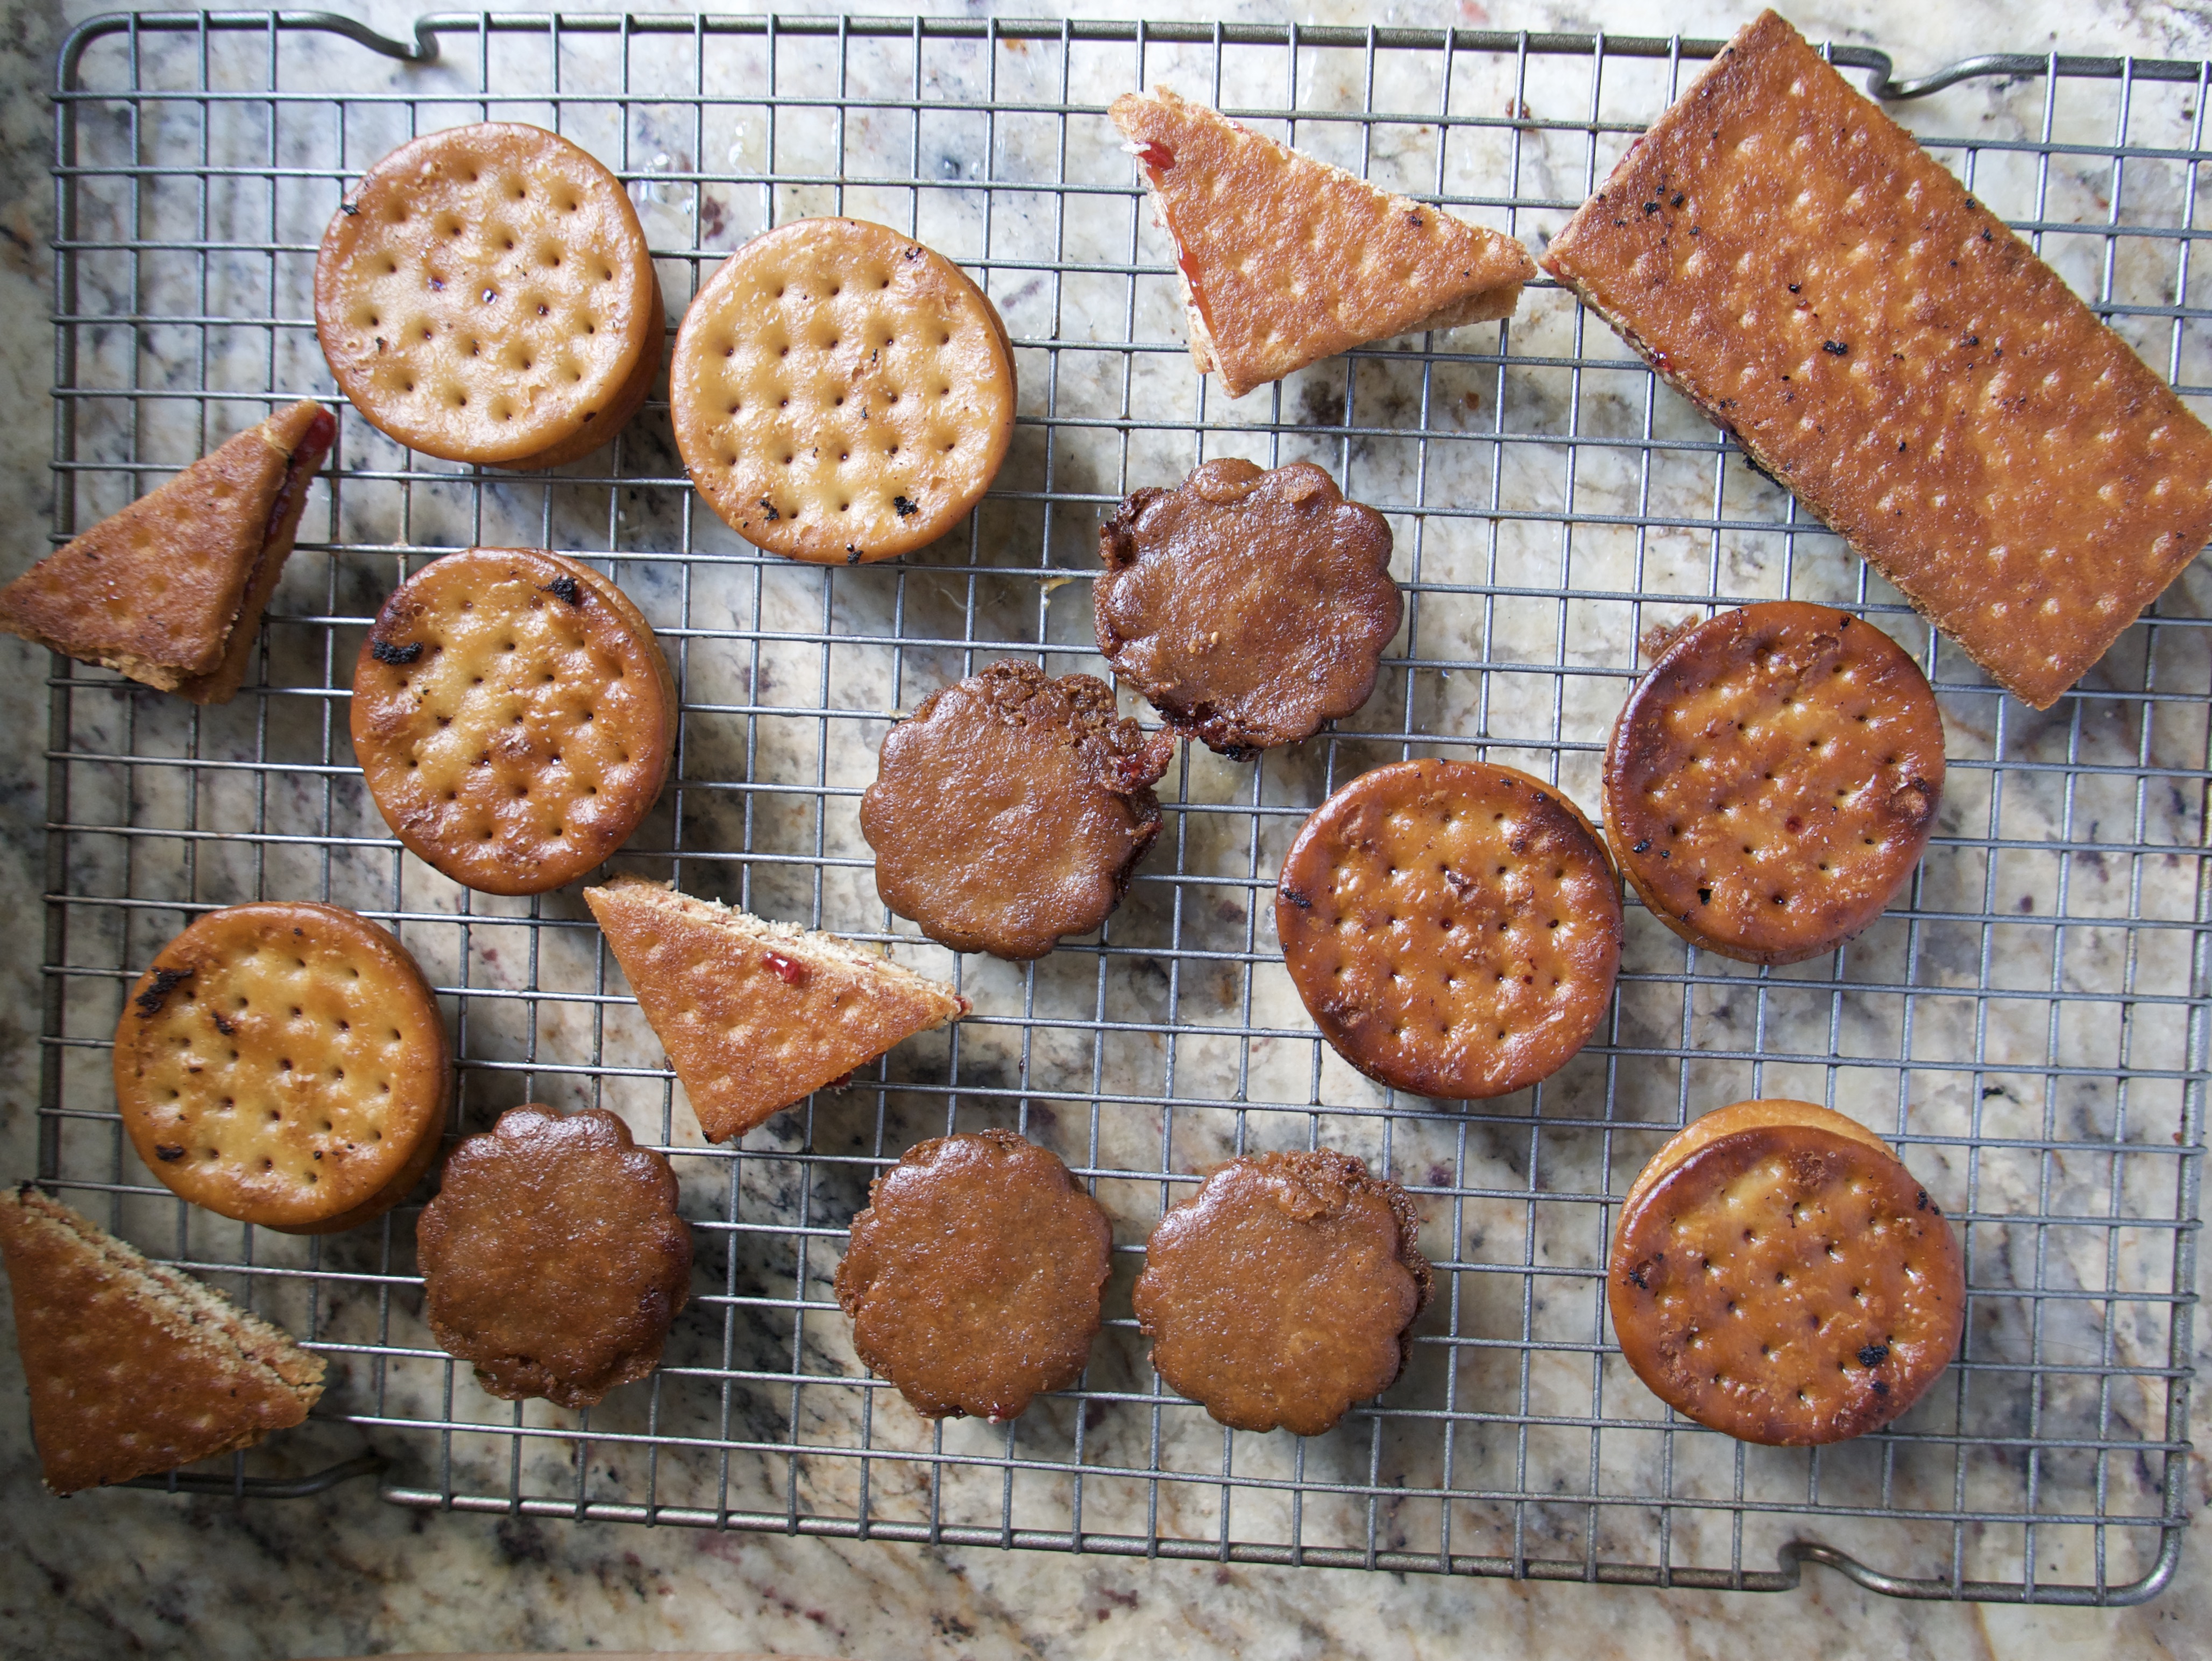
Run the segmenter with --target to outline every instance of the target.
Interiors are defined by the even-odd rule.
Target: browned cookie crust
[[[1030,663],[1008,659],[933,694],[884,737],[877,779],[862,797],[860,828],[875,852],[877,888],[884,904],[950,948],[1021,961],[1045,955],[1061,937],[1097,929],[1120,901],[1136,864],[1158,833],[1161,817],[1152,786],[1174,755],[1171,734],[1145,737],[1135,721],[1118,718],[1113,690],[1088,675],[1050,679]]]
[[[850,1244],[835,1277],[838,1302],[853,1320],[854,1348],[866,1365],[893,1383],[917,1412],[930,1419],[966,1414],[1002,1422],[1023,1413],[1035,1395],[1066,1387],[1080,1374],[1100,1323],[1101,1297],[1108,1270],[1112,1231],[1103,1211],[1054,1154],[1011,1132],[996,1130],[925,1141],[871,1185],[870,1204],[854,1219]]]
[[[205,913],[163,948],[132,987],[115,1031],[112,1067],[122,1122],[145,1166],[183,1199],[241,1222],[295,1233],[339,1232],[382,1215],[410,1191],[434,1159],[452,1087],[451,1051],[435,997],[410,955],[387,931],[351,912],[316,902],[250,902]]]
[[[1619,961],[1622,914],[1614,874],[1601,842],[1566,797],[1515,768],[1427,759],[1375,768],[1335,793],[1310,817],[1283,862],[1275,914],[1290,977],[1322,1034],[1355,1068],[1392,1087],[1439,1099],[1489,1098],[1523,1088],[1554,1073],[1583,1046],[1609,1008]]]
[[[1606,830],[1620,864],[1654,913],[1683,937],[1731,957],[1770,965],[1798,961],[1831,950],[1871,924],[1914,870],[1933,826],[1944,779],[1944,732],[1936,699],[1921,670],[1886,633],[1845,614],[1800,602],[1775,602],[1723,612],[1675,637],[1627,700],[1613,731],[1606,762]]]
[[[2212,434],[2151,368],[1917,141],[1858,92],[1782,18],[1770,10],[1741,30],[1549,245],[1542,263],[1646,359],[2001,683],[2034,707],[2053,704],[2197,556],[2212,534]]]
[[[204,705],[227,703],[243,682],[263,614],[293,548],[310,480],[337,438],[337,417],[314,401],[301,401],[234,437],[136,502],[97,524],[0,590],[0,629]]]
[[[612,581],[583,563],[543,549],[477,548],[444,555],[418,572],[392,593],[362,644],[355,670],[349,728],[356,755],[379,810],[405,847],[453,880],[486,893],[540,893],[583,876],[621,846],[656,803],[672,764],[679,716],[677,686],[649,623]]]
[[[617,1385],[646,1378],[659,1363],[671,1322],[687,1300],[692,1249],[690,1232],[677,1213],[678,1181],[660,1153],[635,1147],[626,1125],[599,1108],[562,1116],[534,1103],[504,1112],[492,1131],[466,1138],[447,1160],[439,1191],[417,1222],[418,1260],[425,1280],[425,1317],[437,1343],[453,1356],[473,1362],[478,1384],[504,1400],[541,1397],[568,1408],[592,1406]]]
[[[1844,1116],[1803,1101],[1765,1100],[1735,1104],[1698,1120],[1661,1149],[1629,1190],[1611,1256],[1607,1300],[1624,1356],[1656,1394],[1695,1421],[1752,1443],[1797,1446],[1838,1441],[1884,1426],[1911,1407],[1953,1359],[1963,1335],[1966,1295],[1960,1248],[1940,1210],[1885,1143]]]
[[[1386,520],[1371,507],[1346,500],[1324,470],[1303,461],[1266,473],[1249,461],[1229,458],[1204,464],[1173,492],[1152,488],[1133,493],[1101,527],[1102,573],[1094,588],[1095,625],[1102,654],[1160,711],[1169,724],[1234,759],[1311,737],[1322,724],[1356,712],[1372,692],[1380,655],[1400,626],[1403,601],[1388,571],[1393,538]]]
[[[1431,1269],[1417,1248],[1418,1217],[1406,1192],[1350,1155],[1322,1149],[1238,1157],[1213,1170],[1195,1195],[1166,1212],[1147,1243],[1147,1264],[1134,1289],[1134,1310],[1142,1331],[1154,1339],[1152,1363],[1169,1386],[1204,1405],[1216,1421],[1237,1429],[1319,1434],[1334,1426],[1352,1403],[1377,1395],[1397,1379],[1411,1353],[1410,1326],[1430,1295]]]
[[[12,1295],[16,1339],[42,1473],[50,1489],[60,1494],[149,1474],[258,1444],[272,1431],[299,1424],[322,1394],[325,1361],[189,1275],[156,1263],[27,1184],[0,1195],[0,1244]]]

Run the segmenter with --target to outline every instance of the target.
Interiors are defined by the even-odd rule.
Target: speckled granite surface
[[[10,1653],[290,1655],[481,1648],[754,1648],[835,1655],[1339,1654],[1719,1655],[1800,1646],[1836,1654],[2212,1654],[2212,1599],[2202,1584],[2212,1539],[2193,1532],[2175,1587],[2145,1609],[2107,1613],[1915,1606],[1880,1600],[1816,1571],[1800,1591],[1772,1598],[1109,1560],[418,1513],[378,1505],[362,1484],[313,1500],[254,1505],[116,1492],[58,1502],[40,1490],[21,1413],[0,1413],[0,1645]],[[52,344],[41,237],[51,223],[50,121],[40,94],[68,19],[36,6],[8,9],[6,103],[0,105],[0,429],[15,466],[0,474],[4,522],[42,530],[47,516]],[[1807,33],[1887,45],[1906,73],[1990,48],[2212,53],[2212,12],[2170,5],[1961,5],[1932,15],[1885,0],[1864,8],[1797,9]],[[43,660],[0,640],[0,903],[18,918],[36,914],[41,856]],[[36,931],[25,928],[0,1001],[0,1040],[16,1064],[0,1080],[0,1173],[30,1170],[34,1158]],[[1455,17],[1465,25],[1726,34],[1740,14],[1707,4],[1658,15],[1642,6],[1488,8],[1462,1]],[[1294,12],[1320,21],[1440,21],[1430,10]],[[12,1346],[0,1343],[0,1403],[21,1399]],[[2177,803],[2173,823],[2150,835],[2185,846],[2199,827]],[[1948,712],[1958,743],[1980,743],[1970,710]],[[0,569],[12,573],[41,543],[27,530]],[[410,14],[386,7],[367,15],[389,30]],[[1153,6],[1149,15],[1205,16],[1213,9]],[[1255,4],[1227,15],[1272,20],[1284,12]],[[897,707],[900,690],[884,688],[876,706]],[[2189,1503],[2206,1493],[2199,1460]]]

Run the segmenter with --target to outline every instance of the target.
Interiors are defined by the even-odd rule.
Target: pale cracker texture
[[[744,1133],[776,1112],[879,1057],[904,1039],[957,1019],[971,1007],[960,994],[827,934],[771,922],[637,879],[619,879],[584,894],[653,1030],[662,1041],[708,1139],[719,1142]]]
[[[1771,11],[1745,29],[1628,155],[1550,246],[1543,263],[2010,692],[2041,708],[2062,696],[2212,536],[2212,436],[2151,370],[1910,135],[1856,92]]]
[[[1132,141],[1160,221],[1174,239],[1186,291],[1192,353],[1200,373],[1217,373],[1232,398],[1313,362],[1374,339],[1510,316],[1534,268],[1520,242],[1370,185],[1342,170],[1309,158],[1164,88],[1117,98],[1109,112]]]
[[[223,702],[237,689],[264,607],[288,556],[305,494],[305,473],[319,464],[329,440],[307,454],[301,446],[324,409],[303,400],[232,439],[141,499],[88,530],[0,591],[0,628],[74,658],[105,665],[162,690],[180,692],[198,702]]]
[[[342,392],[379,428],[409,447],[451,461],[538,467],[557,464],[605,443],[635,409],[656,367],[664,324],[657,280],[636,213],[619,180],[582,149],[555,134],[521,124],[487,123],[434,133],[396,149],[373,167],[325,231],[314,276],[318,336]]]
[[[622,846],[660,797],[672,758],[679,706],[672,676],[650,624],[611,580],[580,562],[539,549],[471,549],[442,557],[419,572],[388,597],[357,657],[349,724],[354,749],[380,814],[408,849],[454,880],[483,892],[507,894],[541,893],[585,875]]]
[[[775,553],[819,563],[859,563],[892,557],[925,546],[953,528],[980,500],[1006,455],[1016,405],[1016,374],[1001,324],[981,294],[950,260],[881,224],[823,217],[791,222],[752,240],[722,264],[693,302],[679,330],[670,367],[672,416],[678,446],[694,482],[719,515],[748,541]]]
[[[0,1243],[11,1286],[16,1334],[43,1475],[49,1488],[62,1494],[169,1470],[210,1456],[254,1446],[273,1430],[299,1424],[321,1394],[325,1361],[190,1276],[152,1263],[70,1209],[25,1185],[0,1197]]]
[[[116,1030],[112,1070],[124,1125],[143,1164],[181,1197],[226,1216],[294,1232],[331,1232],[382,1213],[412,1188],[434,1155],[451,1089],[450,1052],[438,1004],[412,958],[386,930],[349,911],[315,902],[252,902],[204,914],[164,949],[132,987]]]

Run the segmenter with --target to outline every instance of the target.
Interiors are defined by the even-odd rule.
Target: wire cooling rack
[[[2205,1051],[2208,582],[2197,568],[2051,712],[2008,702],[1556,288],[1535,285],[1512,321],[1362,349],[1232,405],[1190,371],[1169,256],[1102,106],[1119,91],[1164,80],[1329,160],[1540,246],[1717,43],[1413,30],[813,18],[437,16],[402,45],[325,14],[114,15],[80,27],[61,53],[57,104],[57,540],[94,521],[276,403],[331,388],[311,330],[316,242],[348,182],[409,134],[491,116],[558,127],[629,182],[675,317],[720,256],[773,221],[839,210],[905,227],[978,274],[1014,336],[1022,419],[998,486],[963,533],[896,564],[827,571],[757,555],[689,490],[657,402],[608,449],[549,478],[460,470],[400,451],[347,412],[243,695],[205,712],[58,658],[52,665],[40,1173],[73,1202],[289,1326],[335,1363],[316,1421],[185,1488],[295,1493],[368,1469],[407,1506],[916,1541],[1714,1587],[1780,1588],[1812,1560],[1899,1595],[2123,1603],[2155,1592],[2179,1551]],[[1595,809],[1600,749],[1650,631],[1726,603],[1789,594],[1850,607],[1916,652],[1942,696],[1952,761],[1940,826],[1908,896],[1832,958],[1762,972],[1692,950],[1632,906],[1619,998],[1596,1043],[1534,1090],[1467,1108],[1383,1093],[1321,1046],[1283,974],[1267,900],[1281,852],[1326,791],[1374,763],[1422,753],[1491,758],[1540,772]],[[353,1234],[309,1240],[243,1228],[175,1202],[126,1150],[108,1085],[108,1039],[127,981],[196,911],[253,897],[326,898],[390,923],[439,984],[461,1061],[457,1136],[525,1100],[612,1107],[675,1160],[700,1265],[660,1373],[586,1414],[488,1398],[422,1326],[410,1206]],[[462,892],[400,852],[367,799],[345,737],[349,664],[382,595],[440,549],[506,542],[579,551],[613,573],[659,627],[684,694],[678,781],[617,865],[871,942],[967,991],[977,1012],[725,1148],[707,1148],[574,890],[514,901]],[[1089,615],[1097,520],[1121,494],[1222,454],[1318,461],[1391,518],[1407,621],[1368,708],[1329,736],[1243,766],[1190,752],[1164,781],[1165,834],[1109,925],[1030,967],[951,957],[879,906],[855,811],[888,720],[937,686],[1004,655],[1098,672]],[[1645,1158],[1688,1118],[1757,1094],[1827,1101],[1890,1136],[1962,1231],[1972,1298],[1964,1354],[1928,1399],[1887,1432],[1818,1452],[1745,1447],[1670,1415],[1626,1369],[1605,1326],[1602,1262],[1621,1195]],[[1354,1150],[1413,1191],[1438,1282],[1404,1379],[1321,1439],[1226,1433],[1158,1383],[1128,1309],[1146,1234],[1202,1167],[1235,1150],[1316,1143]],[[870,1177],[926,1135],[1012,1126],[1066,1156],[1115,1220],[1108,1324],[1081,1384],[1008,1426],[923,1422],[854,1360],[830,1277]],[[1838,48],[1959,172],[2202,409],[2212,397],[2210,261],[2197,253],[2207,65],[2045,57],[1985,58],[1902,86],[1881,52]]]

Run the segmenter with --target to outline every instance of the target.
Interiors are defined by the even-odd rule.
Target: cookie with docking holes
[[[1918,666],[1883,632],[1845,613],[1802,602],[1772,602],[1724,611],[1674,636],[1616,719],[1607,751],[1605,774],[1607,833],[1622,869],[1656,916],[1684,938],[1732,958],[1768,965],[1795,962],[1830,951],[1873,923],[1913,873],[1934,824],[1944,778],[1944,730],[1934,694]]]
[[[472,549],[437,559],[387,598],[357,658],[350,719],[354,752],[384,820],[409,850],[458,882],[489,894],[523,894],[553,889],[590,871],[623,844],[659,798],[672,759],[679,711],[674,681],[649,623],[612,582],[581,562],[540,549]]]

